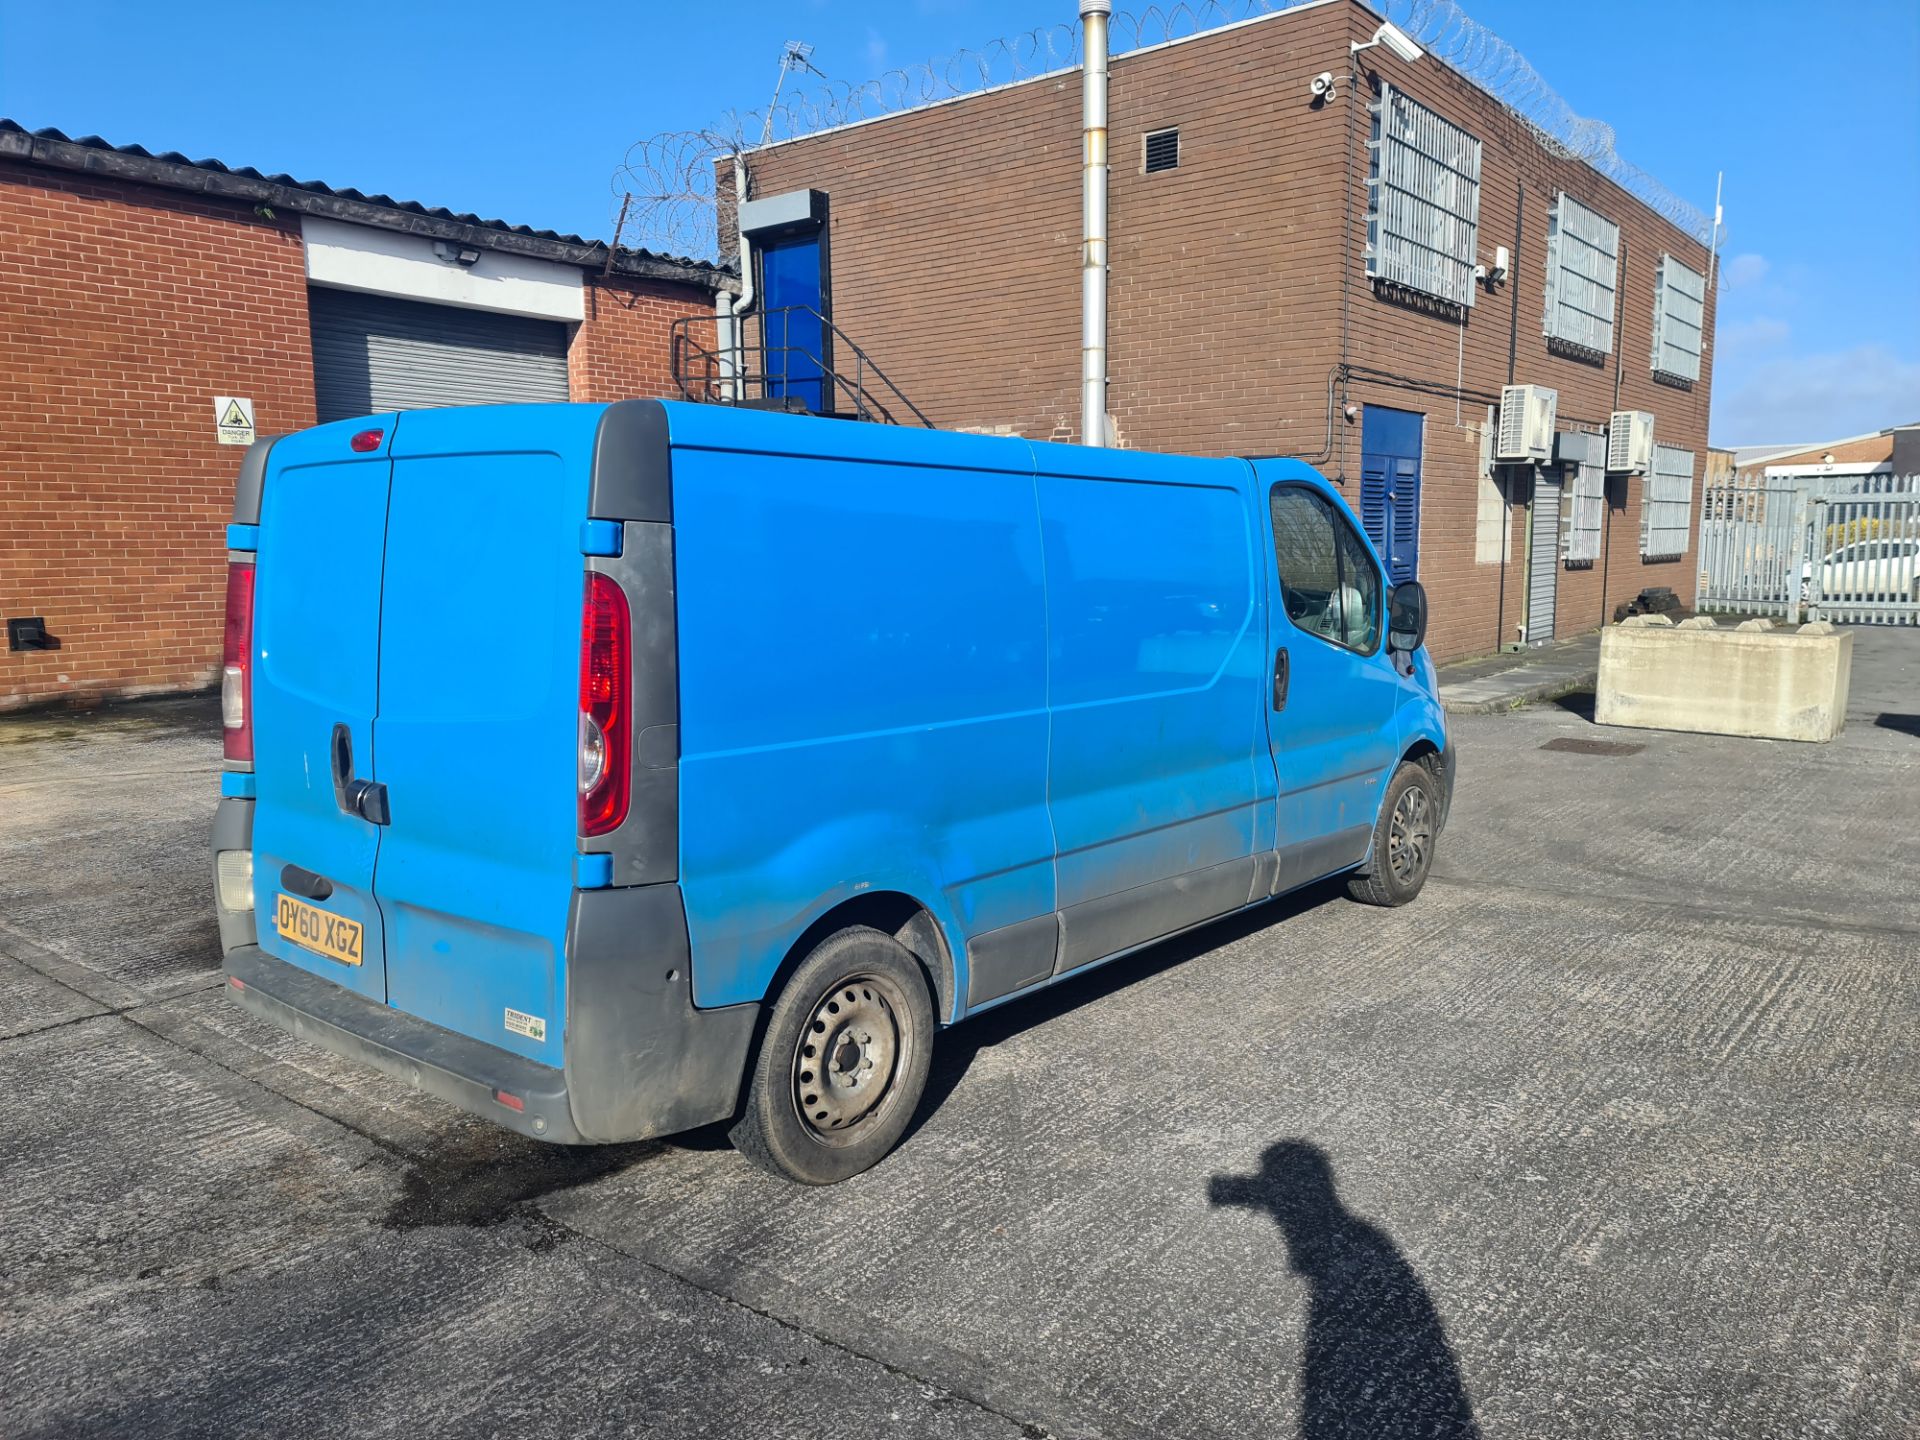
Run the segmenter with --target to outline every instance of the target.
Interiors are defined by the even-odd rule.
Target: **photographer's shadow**
[[[1306,1279],[1312,1291],[1304,1345],[1301,1440],[1425,1440],[1429,1437],[1479,1437],[1471,1404],[1439,1317],[1426,1288],[1384,1232],[1341,1205],[1328,1157],[1317,1147],[1300,1139],[1270,1145],[1256,1174],[1215,1176],[1208,1190],[1213,1206],[1261,1209],[1270,1213],[1286,1237],[1292,1270]]]

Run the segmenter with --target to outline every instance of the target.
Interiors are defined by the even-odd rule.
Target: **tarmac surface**
[[[0,720],[0,1434],[8,1435],[1345,1436],[1916,1436],[1920,1415],[1920,633],[1859,630],[1849,730],[1825,746],[1594,728],[1579,696],[1514,714],[1456,717],[1460,788],[1434,879],[1412,907],[1373,911],[1326,886],[1181,938],[943,1035],[918,1126],[896,1156],[843,1187],[802,1191],[750,1169],[715,1131],[635,1146],[570,1151],[529,1142],[310,1048],[236,1010],[221,994],[205,844],[218,778],[217,715],[205,699]]]

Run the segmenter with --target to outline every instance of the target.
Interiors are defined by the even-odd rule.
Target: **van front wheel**
[[[893,1149],[911,1120],[927,1079],[934,1022],[929,989],[917,961],[896,939],[869,927],[852,927],[828,937],[802,962],[774,1003],[752,1075],[744,1111],[729,1135],[737,1149],[761,1167],[802,1184],[829,1185],[867,1170]]]
[[[1387,790],[1376,826],[1368,862],[1349,880],[1349,895],[1363,903],[1382,906],[1402,906],[1417,897],[1431,869],[1440,816],[1438,790],[1430,769],[1415,762],[1404,762],[1397,770]]]

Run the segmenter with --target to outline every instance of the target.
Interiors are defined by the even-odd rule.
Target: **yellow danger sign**
[[[214,401],[218,442],[222,444],[250,445],[256,437],[253,403],[249,397],[215,396]]]

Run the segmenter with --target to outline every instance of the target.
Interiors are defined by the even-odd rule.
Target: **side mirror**
[[[1395,586],[1390,592],[1388,612],[1388,647],[1393,650],[1410,653],[1420,648],[1426,637],[1428,622],[1428,602],[1423,585],[1416,581],[1408,581]]]

